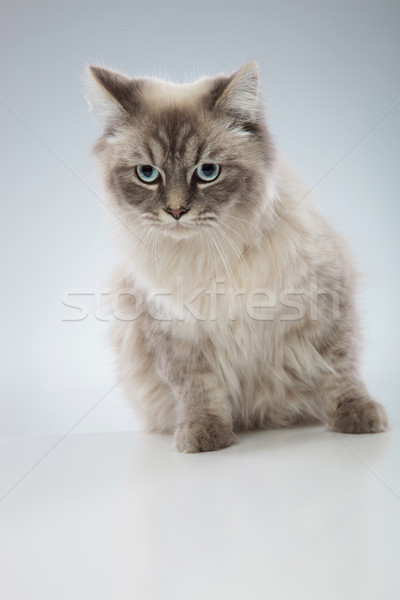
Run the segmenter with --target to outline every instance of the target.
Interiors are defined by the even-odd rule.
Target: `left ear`
[[[231,114],[243,121],[250,122],[258,121],[262,116],[262,104],[259,98],[259,68],[256,62],[250,62],[245,65],[230,77],[230,81],[217,100],[215,104],[215,108]]]
[[[86,71],[86,86],[87,90],[85,95],[91,109],[104,114],[106,118],[118,116],[131,115],[135,115],[138,108],[142,83],[142,79],[132,79],[112,70],[101,67],[89,65]]]

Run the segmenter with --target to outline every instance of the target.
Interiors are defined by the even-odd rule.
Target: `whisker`
[[[231,245],[239,259],[241,255],[240,251],[238,247],[235,243],[229,236],[229,235],[220,228],[216,223],[212,223],[212,226],[216,228],[224,237]]]
[[[241,252],[240,251],[239,261],[244,263],[249,274],[251,282],[253,281],[252,276],[252,274],[245,257],[243,253]],[[221,224],[221,227],[228,227],[242,239],[246,245],[246,241],[240,235],[237,231],[230,227],[225,223]],[[234,243],[231,237],[225,232],[231,243]],[[236,244],[235,245],[237,248]]]
[[[221,222],[220,225],[222,227],[227,227],[234,233],[240,237],[242,241],[246,244],[247,243],[245,239],[241,236],[239,232],[228,225],[228,224]]]
[[[215,246],[220,256],[225,268],[226,272],[229,277],[230,282],[231,286],[232,289],[237,288],[236,282],[231,268],[229,264],[226,259],[227,259],[226,255],[223,250],[222,246],[219,244],[214,231],[211,228],[210,231],[212,235]],[[232,285],[234,281],[235,285]]]
[[[208,235],[205,235],[205,238],[207,242],[207,245],[209,249],[212,254],[213,263],[215,279],[219,278],[218,277],[217,272],[217,266],[216,257],[215,248],[211,243]]]
[[[244,257],[240,252],[238,247],[228,234],[221,229],[218,225],[214,224],[213,225],[224,237],[232,247],[234,250],[241,264],[242,270],[243,268],[243,264],[241,263],[244,263],[246,267],[250,277],[251,282],[252,280],[252,275],[247,263]]]
[[[231,218],[239,220],[245,223],[249,224],[253,227],[261,234],[262,234],[262,230],[256,225],[250,221],[249,221],[245,219],[241,218],[229,214],[227,215],[223,215],[229,218]]]

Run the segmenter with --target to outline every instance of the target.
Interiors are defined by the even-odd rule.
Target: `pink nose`
[[[178,220],[181,216],[190,210],[185,208],[181,207],[177,209],[167,208],[166,207],[165,211],[172,215],[174,219]]]

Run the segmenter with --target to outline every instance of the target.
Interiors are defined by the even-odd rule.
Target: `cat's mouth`
[[[200,229],[198,225],[194,222],[187,221],[180,219],[173,222],[163,225],[164,232],[175,238],[179,239],[190,236]]]

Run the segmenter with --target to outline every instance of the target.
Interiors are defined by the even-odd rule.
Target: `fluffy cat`
[[[201,79],[191,84],[175,84],[151,78],[130,78],[105,68],[90,66],[89,71],[89,98],[94,109],[104,113],[104,131],[93,148],[101,167],[108,205],[113,213],[121,248],[121,260],[113,281],[114,314],[113,331],[121,380],[146,431],[173,432],[176,450],[189,453],[216,450],[231,445],[237,431],[322,421],[334,432],[369,433],[384,431],[388,425],[384,408],[370,397],[359,374],[359,336],[354,299],[355,273],[343,240],[310,205],[305,189],[277,152],[265,122],[257,63],[249,63],[233,74]]]

